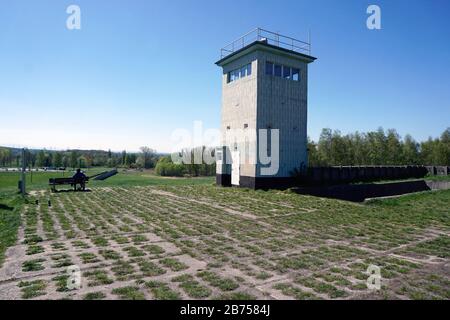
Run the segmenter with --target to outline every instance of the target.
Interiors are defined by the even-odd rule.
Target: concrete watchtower
[[[222,145],[217,152],[217,168],[216,181],[218,185],[227,186],[232,185],[253,188],[272,188],[289,186],[293,183],[292,170],[307,167],[307,88],[308,64],[317,59],[310,55],[310,44],[258,28],[226,46],[221,51],[221,59],[215,63],[223,68],[222,85],[222,117],[221,121]]]

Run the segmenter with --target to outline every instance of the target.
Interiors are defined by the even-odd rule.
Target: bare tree
[[[156,151],[155,150],[145,146],[144,146],[140,148],[141,154],[141,162],[143,167],[146,168],[150,168],[154,167],[154,162],[153,160],[156,153]]]

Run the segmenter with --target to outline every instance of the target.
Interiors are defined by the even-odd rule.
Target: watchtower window
[[[299,69],[293,68],[292,69],[292,77],[291,79],[295,81],[299,81],[300,79],[299,73],[300,73]]]
[[[286,66],[283,66],[283,78],[288,79],[292,78],[291,77],[291,68]]]
[[[288,80],[299,81],[300,81],[300,70],[297,68],[293,68],[288,66],[276,64],[272,63],[273,62],[266,61],[266,66],[265,70],[266,75],[272,76],[281,77]]]
[[[244,66],[241,69],[241,77],[243,77],[251,75],[251,64],[248,64]]]
[[[273,75],[273,68],[274,64],[270,62],[266,62],[266,66],[265,71],[266,69],[266,75]]]
[[[274,75],[277,77],[281,77],[282,71],[282,66],[280,65],[275,64],[274,69]]]
[[[240,68],[228,72],[227,81],[228,83],[236,81],[241,78],[248,76],[250,76],[252,71],[251,68],[251,63],[245,65]]]

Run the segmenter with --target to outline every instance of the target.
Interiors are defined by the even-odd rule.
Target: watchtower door
[[[239,151],[232,151],[231,155],[232,157],[231,176],[231,184],[234,185],[239,186],[240,172],[240,155]]]

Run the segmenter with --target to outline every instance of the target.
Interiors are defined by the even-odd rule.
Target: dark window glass
[[[248,124],[244,124],[244,128],[248,128]]]
[[[288,79],[290,79],[291,75],[291,68],[289,67],[283,66],[283,78]]]
[[[273,63],[269,62],[266,62],[266,75],[273,75]]]
[[[298,69],[292,68],[292,80],[297,81],[301,80],[300,79],[300,75],[299,74],[300,70]]]
[[[274,70],[274,75],[278,77],[281,77],[282,70],[282,66],[280,65],[276,65],[275,63]]]
[[[243,66],[240,71],[241,75],[241,77],[243,77],[247,76],[247,66]]]
[[[245,65],[242,67],[241,68],[230,71],[227,76],[227,83],[232,82],[244,77],[251,75],[251,63],[246,65]]]

